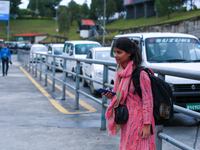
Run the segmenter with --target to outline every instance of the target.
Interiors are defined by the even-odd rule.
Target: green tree
[[[19,12],[19,7],[18,7],[21,3],[22,5],[21,0],[7,0],[5,1],[10,1],[10,14],[18,14]]]
[[[85,3],[81,6],[80,10],[80,14],[84,16],[84,17],[88,17],[89,13],[89,9],[87,5],[87,3]]]
[[[113,16],[116,12],[117,10],[117,6],[114,0],[107,0],[106,7],[106,12],[107,24],[109,21],[109,17]]]
[[[125,0],[115,0],[117,7],[117,11],[119,14],[119,18],[123,18],[124,16],[125,7],[123,5],[123,1]]]
[[[57,14],[56,13],[55,6],[59,6],[57,5],[59,4],[61,0],[37,0],[38,4],[37,3],[39,14],[40,16],[53,17]],[[36,0],[30,0],[28,6],[28,8],[34,11],[36,10]]]
[[[69,31],[70,27],[70,16],[71,16],[70,12],[68,8],[64,6],[63,5],[60,9],[58,16],[59,31],[60,35],[61,34],[63,33],[65,38],[65,34]]]
[[[166,15],[168,15],[168,19],[170,19],[170,15],[172,12],[173,11],[177,9],[181,4],[181,1],[179,0],[157,0],[155,3],[155,8],[156,12],[162,15],[168,14]]]
[[[73,0],[71,0],[69,4],[68,3],[68,8],[71,15],[70,14],[71,27],[73,24],[73,20],[76,19],[76,15],[79,14],[79,5]]]
[[[90,7],[89,14],[89,18],[95,20],[96,20],[100,17],[103,16],[103,10],[104,12],[103,8],[104,4],[103,0],[99,1],[101,0],[92,0]]]

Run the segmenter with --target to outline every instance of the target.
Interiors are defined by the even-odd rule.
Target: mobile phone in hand
[[[113,94],[114,96],[116,93],[102,88],[100,88],[96,91],[103,93],[105,93],[109,92]]]

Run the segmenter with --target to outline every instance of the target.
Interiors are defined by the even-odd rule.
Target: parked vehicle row
[[[107,60],[115,62],[114,53],[113,49],[116,39],[120,37],[125,37],[129,38],[137,44],[141,52],[142,56],[143,64],[141,65],[151,68],[151,66],[157,66],[161,67],[165,66],[173,68],[183,68],[189,70],[200,70],[200,43],[198,39],[194,36],[186,34],[172,33],[136,33],[130,34],[118,35],[114,37],[111,47],[100,47],[100,44],[98,42],[86,41],[66,41],[63,47],[62,54],[59,50],[59,55],[75,58],[81,58],[102,60]],[[166,75],[165,79],[170,85],[172,89],[174,96],[174,103],[180,106],[185,107],[192,110],[200,111],[200,81],[178,77]],[[99,65],[90,63],[81,63],[81,69],[80,71],[83,76],[90,77],[96,80],[103,81],[103,65]],[[84,79],[83,78],[82,83],[84,87],[89,86],[90,90],[93,95],[97,94],[97,89],[103,86]],[[114,85],[115,67],[109,67],[108,76],[108,82]],[[67,60],[67,64],[66,69],[73,72],[76,72],[76,61]],[[48,54],[56,55],[54,50],[56,46],[55,44],[48,47]],[[62,59],[56,59],[56,66],[62,67],[63,65]],[[52,64],[52,60],[48,60],[48,64]],[[72,76],[74,80],[75,80],[75,76]]]

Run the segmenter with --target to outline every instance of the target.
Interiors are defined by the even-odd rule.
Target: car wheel
[[[96,94],[97,96],[97,90],[94,89],[93,82],[91,80],[90,84],[90,88],[89,86],[91,94],[95,96]]]
[[[88,87],[88,83],[84,80],[86,79],[82,79],[82,83],[83,87]]]

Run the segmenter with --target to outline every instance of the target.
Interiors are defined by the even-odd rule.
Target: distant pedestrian
[[[153,114],[153,99],[150,79],[148,75],[145,71],[141,71],[140,76],[140,86],[142,93],[142,99],[138,94],[134,94],[135,88],[133,84],[133,80],[131,78],[133,71],[141,67],[142,58],[139,50],[136,44],[128,38],[118,38],[115,43],[114,47],[115,57],[116,61],[118,64],[116,71],[114,83],[114,87],[113,91],[117,95],[113,95],[109,92],[101,94],[104,95],[108,98],[112,98],[110,104],[106,111],[106,118],[108,122],[108,129],[110,135],[115,135],[121,128],[120,150],[156,150],[154,137],[155,129],[155,124]],[[129,115],[128,121],[124,124],[116,124],[115,119],[115,109],[119,104],[126,105],[127,109],[128,109]]]
[[[2,60],[2,72],[3,76],[6,75],[7,75],[9,66],[9,64],[7,63],[11,62],[11,53],[9,48],[7,48],[7,44],[4,44],[3,48],[1,49],[0,56],[0,63]],[[5,63],[6,65],[6,72],[5,69]]]

